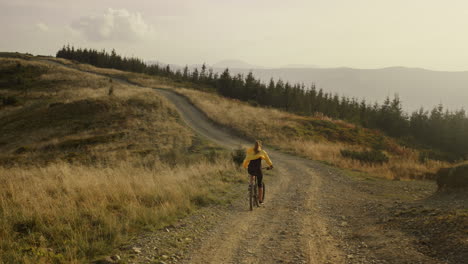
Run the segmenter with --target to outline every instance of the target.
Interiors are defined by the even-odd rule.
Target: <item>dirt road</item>
[[[328,226],[325,219],[317,212],[318,191],[323,183],[317,172],[317,163],[271,150],[266,149],[274,162],[277,177],[270,179],[266,176],[268,184],[268,201],[264,207],[252,212],[248,211],[245,203],[241,203],[223,223],[216,228],[220,231],[215,232],[202,243],[197,251],[187,258],[186,263],[333,263],[344,263],[344,254],[337,246],[338,244],[327,231]],[[242,145],[252,144],[215,125],[184,98],[170,91],[160,89],[159,92],[176,105],[186,123],[198,133],[215,142],[227,148],[233,149]]]

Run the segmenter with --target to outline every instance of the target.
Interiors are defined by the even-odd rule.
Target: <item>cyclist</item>
[[[247,169],[250,176],[250,182],[252,185],[254,180],[253,176],[257,176],[258,188],[258,193],[259,201],[262,205],[263,201],[263,186],[262,181],[263,177],[261,163],[262,159],[266,161],[269,166],[269,170],[273,168],[273,165],[266,151],[262,150],[261,145],[262,145],[261,141],[257,140],[253,148],[248,148],[246,152],[246,157],[243,162],[243,167]]]

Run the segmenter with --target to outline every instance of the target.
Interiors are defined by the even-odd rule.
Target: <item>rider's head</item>
[[[260,140],[256,140],[254,148],[255,153],[258,153],[260,151],[262,143]]]

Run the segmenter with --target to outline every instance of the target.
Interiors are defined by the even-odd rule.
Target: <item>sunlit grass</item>
[[[48,263],[55,261],[79,262],[108,252],[131,234],[143,229],[155,229],[171,223],[177,218],[183,216],[198,206],[217,202],[230,187],[230,183],[240,180],[240,174],[231,161],[223,160],[214,163],[203,160],[195,164],[172,168],[165,166],[151,168],[134,166],[130,163],[123,163],[109,167],[94,167],[72,165],[65,163],[58,163],[40,168],[0,168],[0,237],[0,259],[7,263],[20,263],[26,259],[33,263],[42,260]],[[47,256],[41,256],[42,252],[47,252]]]

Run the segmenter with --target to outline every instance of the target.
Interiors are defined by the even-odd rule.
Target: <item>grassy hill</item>
[[[104,77],[64,67],[37,57],[19,54],[1,54],[0,63],[0,182],[0,263],[39,263],[86,262],[111,250],[134,234],[143,230],[159,228],[172,222],[197,207],[227,201],[230,195],[224,195],[235,183],[240,181],[240,173],[235,167],[229,154],[195,136],[193,132],[183,124],[176,110],[163,98],[150,89],[139,88]]]
[[[130,156],[139,155],[155,158],[155,152],[161,158],[174,149],[178,150],[186,148],[192,144],[193,133],[180,123],[176,111],[149,89],[140,89],[120,83],[114,83],[109,79],[41,62],[12,59],[2,59],[0,71],[7,81],[2,84],[1,95],[4,101],[13,100],[13,103],[7,103],[2,106],[0,126],[0,144],[3,150],[0,162],[5,165],[32,162],[37,165],[38,159],[45,163],[59,159],[84,162],[95,162],[109,160],[118,155]],[[113,94],[109,95],[110,88],[114,90]],[[157,137],[165,140],[156,142]]]

